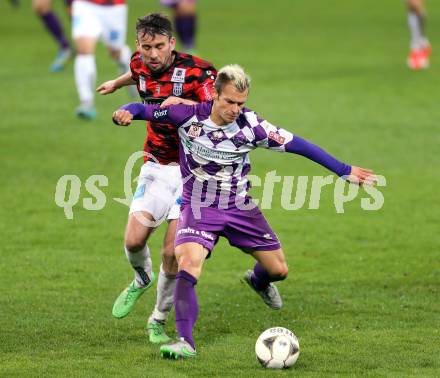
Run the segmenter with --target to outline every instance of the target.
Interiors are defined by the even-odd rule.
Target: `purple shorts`
[[[280,248],[280,242],[257,206],[250,210],[241,210],[236,208],[228,209],[227,210],[207,207],[200,209],[201,217],[195,218],[192,210],[189,205],[182,205],[181,212],[176,231],[175,246],[189,242],[194,242],[203,245],[210,253],[218,240],[219,236],[223,236],[228,239],[230,245],[238,248],[247,250],[266,251],[275,250]]]

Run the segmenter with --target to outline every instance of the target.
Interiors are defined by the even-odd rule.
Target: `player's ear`
[[[214,87],[216,86],[213,86],[212,91],[213,98],[216,100],[218,100],[220,94],[216,88]]]
[[[170,44],[171,50],[175,50],[176,44],[176,38],[174,37],[170,37]]]
[[[136,38],[135,42],[137,50],[140,50],[140,45],[138,39]]]

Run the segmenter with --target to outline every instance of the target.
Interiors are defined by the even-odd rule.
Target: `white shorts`
[[[154,227],[158,226],[166,219],[171,220],[179,218],[182,189],[182,184],[180,168],[178,165],[163,165],[152,162],[147,162],[142,166],[138,181],[138,185],[131,204],[129,213],[144,211],[150,213],[155,220]]]
[[[75,0],[72,5],[72,33],[73,39],[81,37],[90,37],[103,41],[105,45],[113,49],[120,49],[126,44],[127,19],[127,4],[108,6],[99,5],[85,1],[79,0]]]

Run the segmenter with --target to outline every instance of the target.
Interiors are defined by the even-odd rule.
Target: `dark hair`
[[[167,36],[171,38],[173,33],[171,21],[169,19],[166,15],[159,13],[152,13],[137,19],[136,26],[136,35],[141,34],[143,36],[148,35],[152,37],[158,34]]]

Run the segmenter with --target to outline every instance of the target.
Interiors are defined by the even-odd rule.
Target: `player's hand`
[[[188,105],[192,105],[196,104],[196,102],[178,97],[172,96],[169,97],[161,103],[160,107],[162,108],[165,107],[172,105],[183,104]]]
[[[96,91],[102,95],[106,95],[114,92],[118,89],[115,84],[115,80],[111,80],[101,84],[96,90]]]
[[[112,117],[114,122],[122,126],[126,126],[130,125],[133,119],[133,116],[129,111],[120,109],[114,112]]]
[[[347,178],[348,181],[355,184],[362,185],[373,185],[377,183],[377,178],[373,171],[369,169],[361,168],[353,165],[350,174]]]

